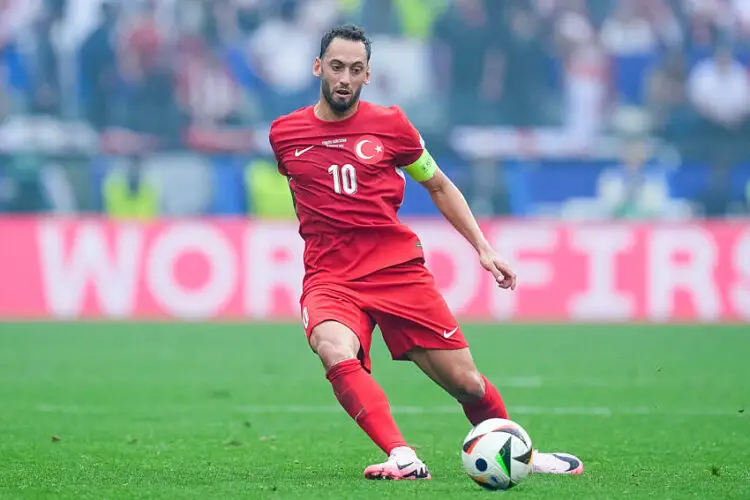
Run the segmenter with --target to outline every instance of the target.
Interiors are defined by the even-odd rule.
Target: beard
[[[340,95],[336,95],[331,88],[329,83],[324,79],[321,82],[321,89],[323,97],[331,109],[337,114],[344,114],[354,106],[358,102],[362,88],[361,87],[355,91],[352,90],[349,96],[345,97]]]

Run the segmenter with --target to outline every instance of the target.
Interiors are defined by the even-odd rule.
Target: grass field
[[[485,492],[464,476],[460,460],[460,443],[470,428],[458,406],[408,363],[391,362],[378,338],[373,355],[375,374],[390,397],[398,423],[431,468],[434,480],[417,482],[368,482],[362,478],[363,467],[383,457],[338,406],[316,358],[310,352],[297,325],[49,324],[0,324],[0,497],[9,498],[111,499],[116,498],[356,498],[478,498],[498,494],[520,499],[709,498],[750,498],[750,395],[750,328],[746,326],[465,326],[480,369],[500,387],[513,417],[527,429],[542,450],[575,452],[586,462],[586,473],[579,477],[533,476],[509,493]]]

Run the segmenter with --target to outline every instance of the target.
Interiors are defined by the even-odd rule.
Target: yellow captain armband
[[[429,152],[425,149],[420,157],[416,161],[409,165],[401,168],[414,180],[420,182],[424,182],[431,179],[434,175],[437,169],[437,165]]]

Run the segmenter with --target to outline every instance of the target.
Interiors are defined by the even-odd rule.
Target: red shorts
[[[357,335],[361,345],[359,357],[365,369],[371,371],[370,349],[375,325],[379,326],[386,345],[395,360],[407,359],[406,354],[415,347],[453,350],[469,347],[457,322],[444,299],[437,289],[432,275],[420,261],[413,261],[376,272],[358,280],[334,284],[317,284],[304,291],[300,301],[303,325],[309,341],[313,328],[325,321],[332,320],[345,325]]]

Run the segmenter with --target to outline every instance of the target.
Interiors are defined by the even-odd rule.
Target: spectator
[[[268,85],[266,104],[266,116],[270,119],[303,106],[315,98],[318,92],[312,73],[312,61],[318,54],[320,39],[320,33],[309,32],[301,29],[301,20],[299,16],[299,6],[297,0],[283,0],[278,4],[279,15],[268,20],[251,36],[249,48],[251,60],[258,62],[260,74]]]
[[[27,51],[28,59],[30,63],[32,80],[30,102],[31,112],[52,115],[59,115],[61,111],[61,104],[60,69],[58,49],[52,41],[52,34],[59,20],[54,10],[43,10],[34,24]]]
[[[745,141],[742,131],[746,128],[748,115],[750,111],[750,86],[746,70],[726,47],[719,47],[712,58],[706,59],[697,64],[689,76],[688,85],[688,95],[691,103],[700,116],[698,134],[709,141],[722,144],[725,151],[732,151],[737,154]]]
[[[450,121],[454,124],[465,124],[469,125],[495,123],[499,120],[499,106],[502,95],[502,85],[503,60],[496,31],[497,20],[489,19],[486,0],[457,0],[453,7],[437,21],[435,32],[436,33],[438,68],[438,81],[444,82],[448,96]]]
[[[113,170],[107,173],[101,186],[104,209],[108,216],[117,219],[148,220],[154,219],[160,212],[160,195],[159,190],[143,169],[143,158],[136,156],[130,159],[123,170]]]
[[[100,22],[83,42],[80,53],[81,67],[81,83],[84,90],[84,104],[86,118],[96,129],[100,130],[115,123],[117,119],[118,105],[119,74],[117,62],[116,41],[116,30],[119,13],[118,8],[112,0],[104,0],[101,5],[101,17]]]
[[[481,160],[473,162],[470,166],[470,174],[467,184],[462,188],[474,212],[481,217],[488,217],[500,215],[510,215],[511,211],[510,199],[512,195],[501,163],[490,160]]]
[[[669,192],[668,181],[662,167],[647,165],[649,155],[646,143],[639,139],[628,139],[624,147],[621,165],[605,170],[598,179],[598,186],[599,198],[610,217],[620,219],[655,219],[664,217],[667,213],[667,207],[669,200]]]
[[[563,126],[580,147],[585,147],[589,142],[603,127],[604,108],[607,95],[607,68],[605,54],[597,40],[596,33],[585,11],[585,3],[573,2],[572,7],[561,10],[555,26],[555,38],[563,68]]]
[[[690,109],[686,91],[687,70],[682,51],[672,49],[666,56],[662,62],[647,75],[646,82],[646,105],[648,109],[653,129],[656,133],[671,140],[685,140],[692,130],[694,112]]]
[[[532,11],[521,6],[514,6],[509,8],[507,16],[507,26],[503,30],[504,77],[503,90],[503,109],[505,116],[505,122],[513,126],[530,127],[547,122],[548,110],[551,106],[548,84],[545,48],[543,44],[542,28],[539,20],[533,16]]]
[[[638,11],[638,4],[630,0],[620,0],[613,15],[606,19],[601,29],[601,43],[608,53],[617,55],[640,54],[652,51],[656,48],[658,38],[652,26],[643,13]]]
[[[125,31],[120,49],[120,58],[123,78],[127,87],[127,109],[128,113],[127,126],[134,131],[159,137],[164,143],[175,143],[178,139],[179,120],[174,95],[174,79],[166,44],[156,18],[156,5],[153,0],[146,3],[144,10],[134,21],[129,29]]]
[[[243,95],[242,90],[231,76],[227,68],[214,51],[207,47],[201,38],[186,37],[181,40],[181,56],[177,71],[177,97],[181,110],[191,124],[209,128],[222,125],[236,125],[242,122]]]
[[[722,218],[728,215],[733,204],[730,175],[731,166],[727,159],[723,158],[718,161],[711,167],[709,179],[705,188],[701,193],[697,201],[702,209],[704,217],[709,218]]]
[[[40,175],[44,160],[35,154],[26,154],[20,153],[0,160],[0,210],[13,213],[36,213],[49,211],[50,206],[50,200]]]
[[[687,46],[693,51],[706,54],[711,50],[728,31],[727,19],[727,11],[719,0],[686,0],[684,4],[685,10],[687,36],[686,38]]]

